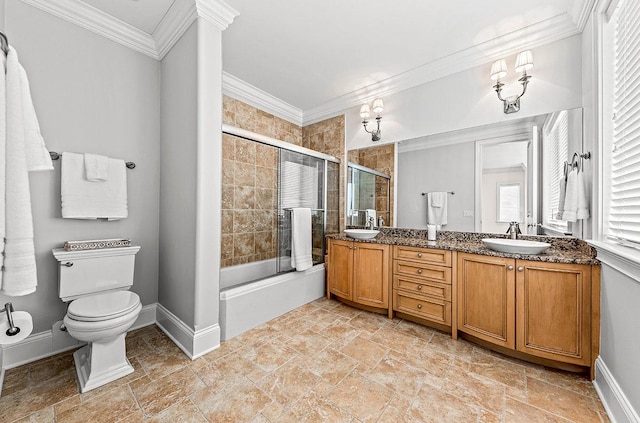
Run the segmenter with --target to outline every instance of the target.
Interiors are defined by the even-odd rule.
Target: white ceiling
[[[460,71],[447,65],[456,56],[480,57],[485,64],[493,59],[503,41],[524,45],[533,40],[539,42],[539,29],[556,26],[565,35],[567,22],[575,29],[576,13],[593,0],[462,0],[454,1],[432,0],[404,0],[400,1],[378,0],[223,0],[240,14],[223,33],[223,68],[225,72],[269,94],[303,112],[318,110],[373,87],[400,75],[408,76],[425,67],[445,67],[444,73]],[[175,0],[80,0],[151,35]]]

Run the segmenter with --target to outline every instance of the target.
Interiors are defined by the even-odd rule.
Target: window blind
[[[567,110],[554,115],[552,120],[545,127],[543,133],[543,161],[544,165],[543,174],[546,186],[544,191],[547,193],[544,223],[549,225],[556,226],[566,229],[566,222],[562,221],[562,216],[558,215],[559,211],[560,193],[560,182],[564,177],[564,164],[568,157],[568,136],[569,132],[568,117]]]
[[[640,71],[640,1],[635,0],[621,1],[617,13],[614,40],[614,55],[613,132],[611,160],[610,200],[608,216],[608,237],[640,246]]]

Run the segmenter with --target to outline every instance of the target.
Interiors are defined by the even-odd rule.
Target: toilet
[[[129,290],[133,284],[135,256],[141,247],[131,246],[96,250],[69,251],[59,248],[51,251],[58,262],[59,272],[59,295],[63,302],[70,302],[63,323],[71,337],[88,343],[73,354],[81,393],[89,391],[135,371],[126,357],[125,337],[128,330],[135,322],[142,308],[139,296]]]

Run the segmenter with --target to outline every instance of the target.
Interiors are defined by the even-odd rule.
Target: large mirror
[[[506,231],[511,221],[519,222],[522,233],[553,235],[580,235],[580,225],[563,220],[562,203],[564,199],[561,180],[565,180],[567,171],[574,167],[583,166],[583,159],[576,155],[583,153],[582,136],[582,109],[571,109],[538,116],[429,136],[400,142],[397,148],[397,168],[391,170],[397,180],[395,199],[396,205],[395,226],[409,228],[426,228],[428,216],[434,209],[428,206],[433,198],[445,198],[445,212],[441,229],[455,231],[501,233]],[[366,155],[361,148],[359,155]],[[438,213],[442,214],[442,209],[435,209]]]

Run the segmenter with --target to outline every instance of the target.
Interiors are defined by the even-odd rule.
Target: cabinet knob
[[[512,270],[514,269],[514,266],[510,265],[506,268],[511,271]]]
[[[418,274],[422,274],[422,269],[418,269],[417,272]]]
[[[418,309],[422,309],[422,304],[418,304],[417,307]]]
[[[520,266],[518,268],[519,273],[520,272],[524,271],[524,267]]]
[[[417,288],[419,290],[421,290],[423,286],[422,285],[418,285]]]
[[[359,248],[357,247],[353,247],[354,250],[357,250]]]
[[[422,253],[418,253],[417,255],[418,257],[422,257]]]

